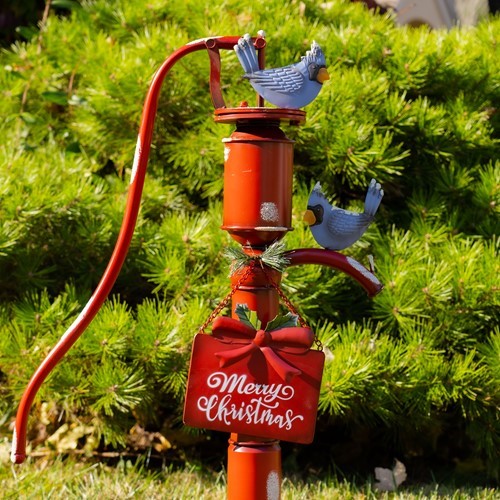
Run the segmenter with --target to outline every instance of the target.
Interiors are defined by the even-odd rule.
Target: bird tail
[[[384,192],[381,187],[380,183],[376,182],[376,180],[372,179],[369,186],[366,196],[364,206],[364,213],[373,217],[377,211],[380,205],[382,199],[384,195]]]
[[[259,65],[258,61],[257,52],[252,42],[251,36],[247,33],[239,39],[238,44],[234,45],[234,49],[241,64],[246,74],[251,74],[259,70]]]

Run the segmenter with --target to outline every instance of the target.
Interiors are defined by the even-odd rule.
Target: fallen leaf
[[[128,443],[136,449],[144,449],[152,446],[157,452],[162,452],[172,448],[172,444],[159,432],[149,432],[144,429],[140,425],[136,424],[130,430],[128,439]]]
[[[10,454],[11,444],[5,436],[0,442],[0,464],[6,464],[10,463]]]
[[[69,424],[64,424],[56,430],[46,441],[53,446],[57,451],[58,453],[62,453],[77,449],[81,439],[90,436],[94,433],[94,427],[90,426],[75,424],[67,425]]]
[[[394,468],[392,469],[377,467],[375,469],[375,476],[378,482],[375,483],[375,488],[380,491],[394,491],[407,479],[406,469],[403,463],[402,463],[396,459],[395,462]]]

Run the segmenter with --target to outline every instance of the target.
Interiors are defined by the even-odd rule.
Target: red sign
[[[196,335],[193,345],[184,412],[184,422],[189,426],[308,444],[313,441],[319,394],[324,363],[324,352],[309,349],[315,339],[311,329],[297,327],[283,328],[269,332],[257,331],[239,321],[228,318],[217,318],[213,325],[212,336],[203,334]]]

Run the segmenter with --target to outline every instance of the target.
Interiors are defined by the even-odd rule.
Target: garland
[[[231,267],[230,276],[240,271],[251,263],[252,261],[257,260],[269,267],[277,271],[282,272],[289,266],[290,260],[285,255],[285,245],[281,242],[276,242],[265,249],[263,253],[259,255],[251,255],[247,254],[240,248],[229,247],[224,250],[224,256],[228,258],[231,262]]]

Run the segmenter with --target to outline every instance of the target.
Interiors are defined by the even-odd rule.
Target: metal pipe
[[[91,322],[108,296],[118,276],[127,254],[134,231],[144,184],[159,96],[162,84],[169,71],[178,60],[192,52],[217,47],[223,49],[232,50],[240,37],[231,36],[196,40],[183,46],[166,59],[155,74],[145,99],[140,127],[135,152],[126,207],[121,227],[113,253],[101,279],[94,292],[83,310],[43,361],[30,380],[22,397],[18,408],[13,436],[11,456],[12,462],[19,464],[26,460],[26,436],[28,415],[35,397],[41,385],[52,370],[73,345]],[[258,45],[262,48],[266,43],[261,38]]]
[[[231,434],[228,451],[228,475],[227,498],[241,500],[279,500],[281,493],[282,470],[281,463],[281,449],[277,440],[265,440],[237,434]]]
[[[324,249],[317,249],[306,248],[304,249],[297,249],[285,252],[284,256],[289,259],[290,266],[313,264],[325,265],[341,271],[347,274],[356,280],[365,290],[371,298],[383,290],[383,285],[373,273],[353,258],[344,255],[335,251]]]

